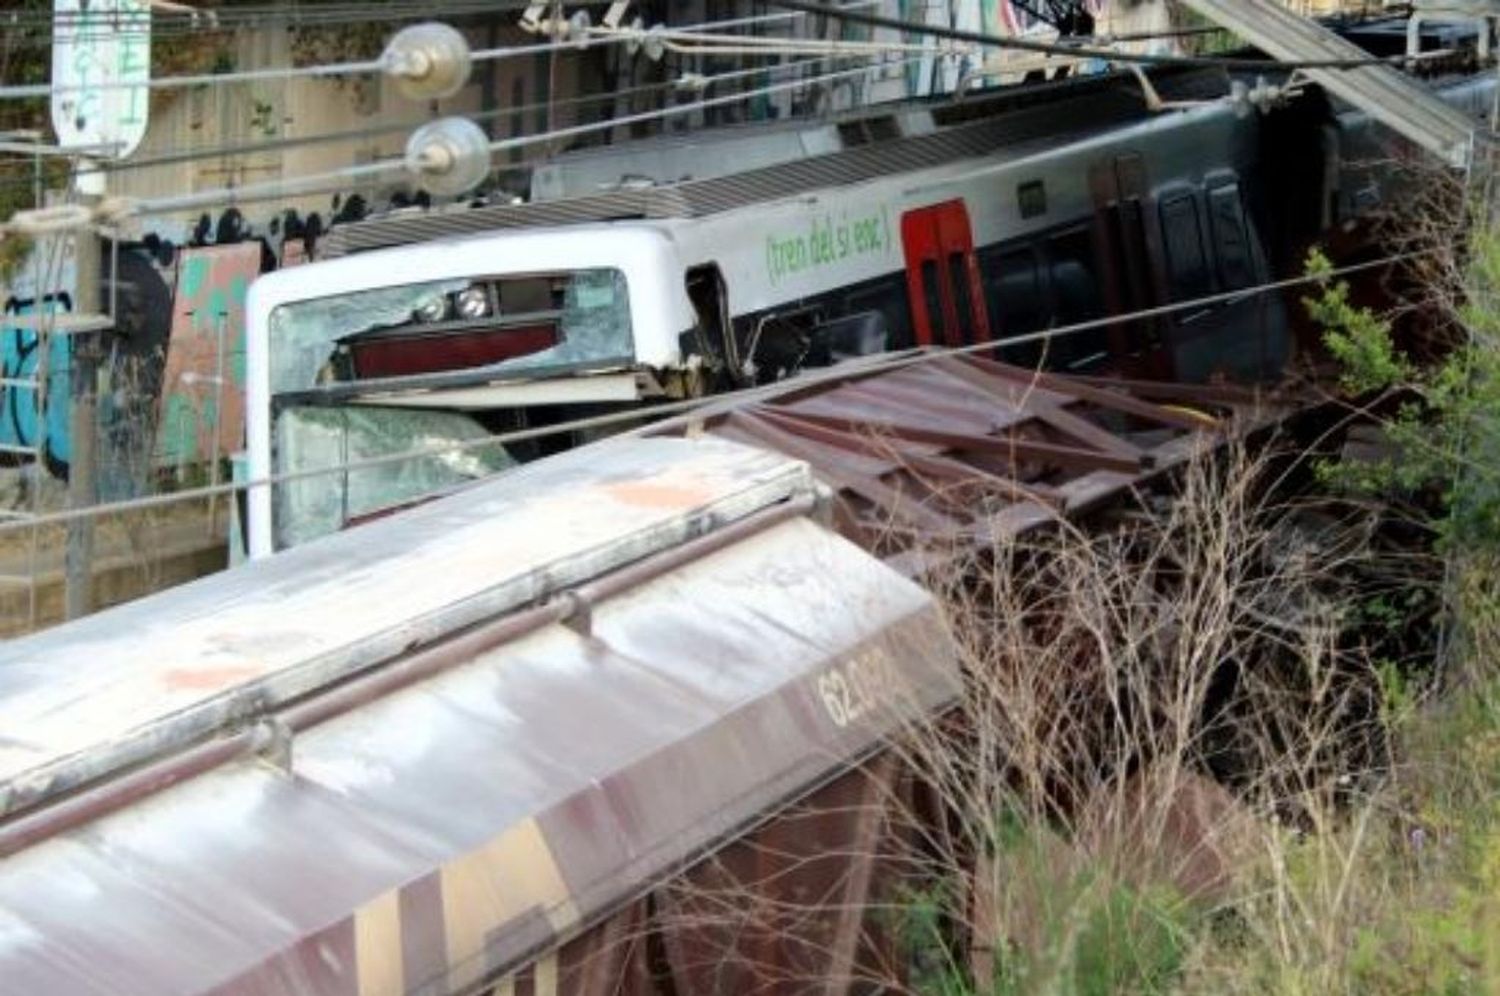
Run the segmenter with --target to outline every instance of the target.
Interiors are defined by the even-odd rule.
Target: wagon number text
[[[836,726],[843,728],[863,718],[883,703],[888,703],[894,696],[898,685],[896,671],[889,657],[881,648],[870,648],[833,667],[818,677],[816,684],[818,694],[828,715]]]

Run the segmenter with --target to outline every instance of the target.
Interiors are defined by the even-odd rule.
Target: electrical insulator
[[[393,77],[403,95],[414,100],[431,100],[453,96],[467,83],[471,72],[471,52],[466,39],[457,29],[437,21],[405,27],[391,38],[382,57],[388,75]]]
[[[489,138],[481,127],[467,118],[449,117],[430,122],[413,133],[407,144],[405,161],[408,171],[430,192],[443,196],[456,196],[469,192],[483,182],[490,172]]]

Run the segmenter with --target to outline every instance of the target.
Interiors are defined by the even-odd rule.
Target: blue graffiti
[[[39,404],[36,384],[42,359],[37,330],[5,323],[0,328],[0,414],[0,444],[13,447],[41,448],[46,467],[55,477],[66,478],[71,449],[69,436],[70,340],[65,334],[48,336],[48,353],[45,371],[45,404]],[[32,315],[37,311],[36,299],[11,299],[5,303],[6,316]],[[68,294],[44,296],[41,304],[47,313],[63,313],[72,310]],[[9,452],[0,454],[8,465],[27,461],[25,455]]]

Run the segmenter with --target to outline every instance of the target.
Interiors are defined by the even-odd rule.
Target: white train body
[[[1260,123],[1222,100],[1151,117],[1124,84],[1089,83],[1090,92],[1063,111],[1046,103],[993,115],[972,109],[944,123],[924,109],[836,124],[841,149],[764,164],[746,172],[639,189],[626,186],[573,200],[398,217],[352,227],[334,248],[347,255],[265,276],[253,285],[249,301],[248,475],[257,480],[435,442],[479,438],[509,412],[530,424],[550,410],[586,411],[789,375],[828,356],[822,332],[864,315],[865,341],[833,343],[833,354],[932,344],[965,344],[1259,283],[1271,272],[1255,220]],[[466,455],[412,469],[345,473],[337,510],[328,504],[304,529],[287,524],[327,481],[250,489],[248,547],[255,557],[336,529],[369,513],[499,467],[504,454],[479,467]],[[1223,341],[1216,319],[1165,331],[1176,377],[1258,376],[1279,364],[1285,349],[1282,317],[1258,305],[1245,312],[1244,342]],[[543,345],[494,362],[423,366],[441,348],[505,349],[505,322]],[[1078,368],[1107,350],[1104,329],[1060,343],[1047,362]],[[424,340],[419,318],[347,325],[349,315],[407,306],[444,314]],[[454,322],[469,280],[490,303],[483,321]],[[378,415],[388,421],[426,422],[377,441],[362,428]],[[304,446],[288,428],[315,408],[318,442]],[[447,304],[399,294],[426,286],[445,294]],[[551,308],[508,304],[541,295],[546,284]],[[1220,337],[1210,357],[1196,341],[1209,331]],[[681,173],[692,174],[695,158],[680,160]]]

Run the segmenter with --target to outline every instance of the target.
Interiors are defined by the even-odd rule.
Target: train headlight
[[[448,302],[446,296],[437,292],[421,301],[414,310],[414,315],[419,322],[433,323],[443,321],[448,315]]]
[[[465,320],[475,321],[490,316],[490,303],[488,294],[485,288],[481,286],[475,286],[466,289],[457,296],[456,303],[458,315]]]

